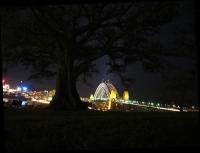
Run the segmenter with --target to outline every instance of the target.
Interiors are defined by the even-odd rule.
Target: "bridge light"
[[[117,95],[115,90],[111,90],[111,93],[109,99],[109,104],[108,109],[111,109],[111,102],[116,99],[116,97]]]
[[[123,93],[123,98],[125,102],[126,100],[126,103],[129,99],[129,94],[127,90],[126,89]]]
[[[89,102],[90,102],[94,101],[94,97],[92,93],[90,96],[90,98]]]
[[[110,98],[108,99],[116,99],[116,95],[117,95],[115,90],[111,90]]]

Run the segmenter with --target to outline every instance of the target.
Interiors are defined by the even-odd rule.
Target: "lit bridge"
[[[116,97],[113,101],[113,102],[118,103],[124,104],[128,104],[140,106],[149,107],[160,109],[172,111],[180,111],[177,107],[175,108],[170,108],[169,106],[167,107],[160,107],[162,106],[158,103],[148,102],[140,102],[133,100],[127,100],[125,101],[124,99],[120,98],[120,97],[117,90],[116,89],[113,84],[108,81],[106,81],[101,83],[100,83],[95,92],[94,97],[94,102],[99,102],[97,101],[101,102],[100,101],[108,102],[111,94],[111,91],[114,91],[116,93]]]
[[[94,100],[108,100],[110,96],[112,90],[114,90],[116,92],[117,96],[118,97],[119,97],[118,93],[116,89],[112,84],[113,83],[107,82],[102,82],[97,88],[94,95]]]

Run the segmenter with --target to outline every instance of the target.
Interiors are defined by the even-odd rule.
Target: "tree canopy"
[[[51,6],[25,7],[15,8],[4,8],[3,12],[2,33],[3,55],[5,60],[8,60],[5,55],[8,54],[9,58],[21,63],[35,71],[34,77],[42,75],[48,76],[56,73],[48,70],[48,66],[55,65],[58,63],[62,64],[64,61],[64,49],[68,55],[73,57],[73,67],[76,69],[75,76],[78,76],[82,73],[92,71],[93,66],[92,62],[97,59],[105,55],[109,56],[111,61],[110,64],[112,71],[116,71],[123,70],[127,64],[135,62],[139,60],[143,62],[143,66],[148,70],[153,70],[159,67],[161,63],[159,60],[162,55],[170,53],[162,49],[161,44],[149,40],[148,36],[156,34],[162,25],[171,22],[177,13],[177,4],[170,2],[161,3],[157,2],[150,3],[138,3],[94,4],[78,4]],[[72,47],[75,52],[67,53]],[[122,60],[122,62],[117,61]]]
[[[142,3],[134,2],[135,3],[105,3],[54,5],[38,6],[7,8],[3,8],[1,12],[2,18],[2,42],[3,60],[7,62],[17,62],[21,63],[32,70],[34,74],[29,78],[37,78],[41,76],[51,77],[57,74],[59,80],[67,80],[67,87],[65,95],[72,89],[74,85],[69,85],[70,80],[75,80],[71,82],[76,82],[77,78],[82,74],[96,72],[94,62],[97,59],[107,54],[110,60],[108,63],[111,72],[117,72],[124,79],[123,73],[127,65],[132,64],[138,61],[141,61],[145,70],[155,72],[164,70],[167,65],[164,61],[163,57],[174,56],[185,56],[180,50],[164,48],[162,44],[149,38],[159,32],[162,26],[173,21],[178,13],[177,9],[179,5],[175,2],[146,2]],[[64,89],[64,85],[60,84],[55,91],[58,92],[58,88]],[[73,101],[73,96],[69,96],[69,101]],[[56,66],[56,70],[51,68]]]

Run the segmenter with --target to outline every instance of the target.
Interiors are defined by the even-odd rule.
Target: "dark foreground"
[[[4,108],[5,148],[5,152],[15,152],[26,151],[30,152],[53,151],[61,151],[79,149],[83,150],[96,149],[131,149],[145,147],[145,148],[154,147],[166,147],[170,148],[177,147],[196,147],[200,145],[199,136],[199,122],[198,113],[182,113],[166,112],[161,113],[155,112],[137,113],[131,112],[127,113],[111,112],[56,112],[48,110],[28,110],[9,108]]]

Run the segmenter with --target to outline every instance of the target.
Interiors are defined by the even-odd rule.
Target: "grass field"
[[[30,152],[53,151],[61,151],[79,149],[83,150],[98,149],[128,149],[146,147],[144,148],[155,147],[196,147],[200,145],[199,136],[199,122],[198,113],[163,112],[163,113],[154,112],[139,113],[131,112],[68,112],[62,111],[58,112],[47,110],[32,110],[8,108],[4,108],[5,148],[5,152],[17,152],[26,151]]]

